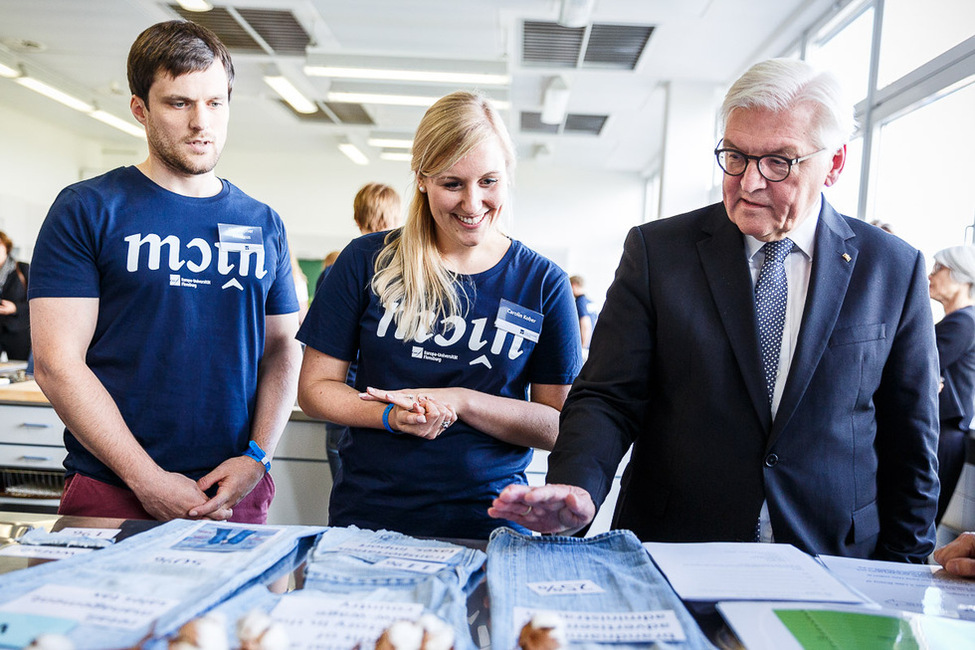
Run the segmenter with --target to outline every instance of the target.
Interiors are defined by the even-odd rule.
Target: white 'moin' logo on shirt
[[[513,360],[525,353],[521,346],[524,340],[522,336],[512,334],[500,329],[496,329],[490,341],[485,336],[488,318],[476,318],[469,323],[459,315],[440,321],[447,327],[444,334],[421,333],[415,340],[418,345],[430,341],[442,348],[447,348],[463,342],[466,336],[468,349],[475,352],[490,344],[489,352],[496,357],[503,353],[506,340],[510,341],[507,352],[508,358]],[[395,309],[387,306],[377,328],[377,337],[382,338],[386,337],[394,320]],[[412,351],[413,358],[425,358],[430,355],[425,354],[421,346],[413,346]],[[393,334],[396,339],[401,340],[405,339],[405,333],[398,326]],[[427,323],[434,318],[431,311]]]
[[[170,235],[164,238],[152,233],[144,235],[137,233],[124,238],[128,245],[126,267],[129,272],[138,272],[142,256],[142,248],[147,248],[146,262],[148,270],[159,270],[162,257],[162,250],[164,246],[168,248],[168,271],[177,271],[183,268],[193,273],[199,273],[209,268],[213,261],[213,248],[217,248],[217,271],[222,275],[229,275],[236,269],[238,276],[245,277],[252,274],[252,264],[254,278],[261,279],[266,276],[264,246],[260,244],[216,243],[211,244],[202,238],[194,238],[183,246],[179,238],[174,235]]]

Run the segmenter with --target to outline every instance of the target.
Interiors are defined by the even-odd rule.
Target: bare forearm
[[[298,371],[301,357],[300,346],[294,340],[280,343],[276,348],[265,353],[259,368],[256,405],[251,427],[251,439],[258,443],[270,458],[274,450],[290,417],[296,400],[298,381]]]
[[[474,428],[502,441],[523,446],[551,450],[557,438],[559,411],[555,408],[546,404],[502,397],[460,388],[463,392],[463,399],[459,405],[454,405],[461,419]]]
[[[385,408],[385,403],[365,401],[360,398],[357,391],[343,382],[325,379],[306,382],[299,395],[299,405],[307,415],[329,421],[340,425],[370,428],[382,428],[382,413]]]
[[[137,441],[122,417],[116,404],[104,386],[87,367],[66,367],[52,366],[38,359],[35,365],[35,379],[61,419],[80,443],[121,478],[126,484],[135,489],[140,485],[152,480],[152,476],[161,470]]]

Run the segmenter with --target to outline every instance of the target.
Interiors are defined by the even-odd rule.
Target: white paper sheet
[[[54,611],[59,618],[75,620],[90,625],[100,625],[128,629],[135,629],[147,625],[179,603],[178,599],[157,598],[147,595],[136,595],[61,585],[47,584],[3,605],[0,610],[50,616]]]
[[[681,599],[694,601],[763,600],[861,603],[864,599],[846,587],[812,558],[791,545],[755,543],[643,543]]]
[[[118,528],[113,529],[93,528],[79,527],[66,527],[55,533],[67,536],[74,536],[101,539],[113,539],[122,530]]]
[[[832,556],[818,556],[819,561],[835,576],[849,586],[880,605],[889,608],[919,613],[975,620],[975,579],[967,579],[949,575],[940,566],[911,564],[847,558]]]
[[[0,555],[6,556],[52,560],[58,560],[77,555],[87,553],[98,549],[93,548],[40,546],[11,544],[0,549]]]

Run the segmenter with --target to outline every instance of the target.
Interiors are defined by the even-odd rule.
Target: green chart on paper
[[[894,617],[857,613],[817,610],[775,610],[775,614],[805,650],[891,650],[918,650],[919,646],[907,621]]]

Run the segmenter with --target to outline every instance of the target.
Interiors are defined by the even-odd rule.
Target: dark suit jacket
[[[613,526],[632,529],[643,541],[753,541],[762,502],[767,499],[775,541],[793,544],[808,552],[867,558],[921,561],[933,550],[937,496],[937,353],[923,257],[916,249],[870,225],[838,214],[825,201],[817,229],[812,273],[798,342],[776,419],[772,422],[761,366],[753,292],[743,238],[720,204],[632,229],[627,238],[622,259],[594,334],[589,359],[573,386],[562,412],[559,438],[549,461],[548,482],[575,484],[588,490],[598,505],[605,498],[618,462],[633,442],[632,458],[625,471]]]

